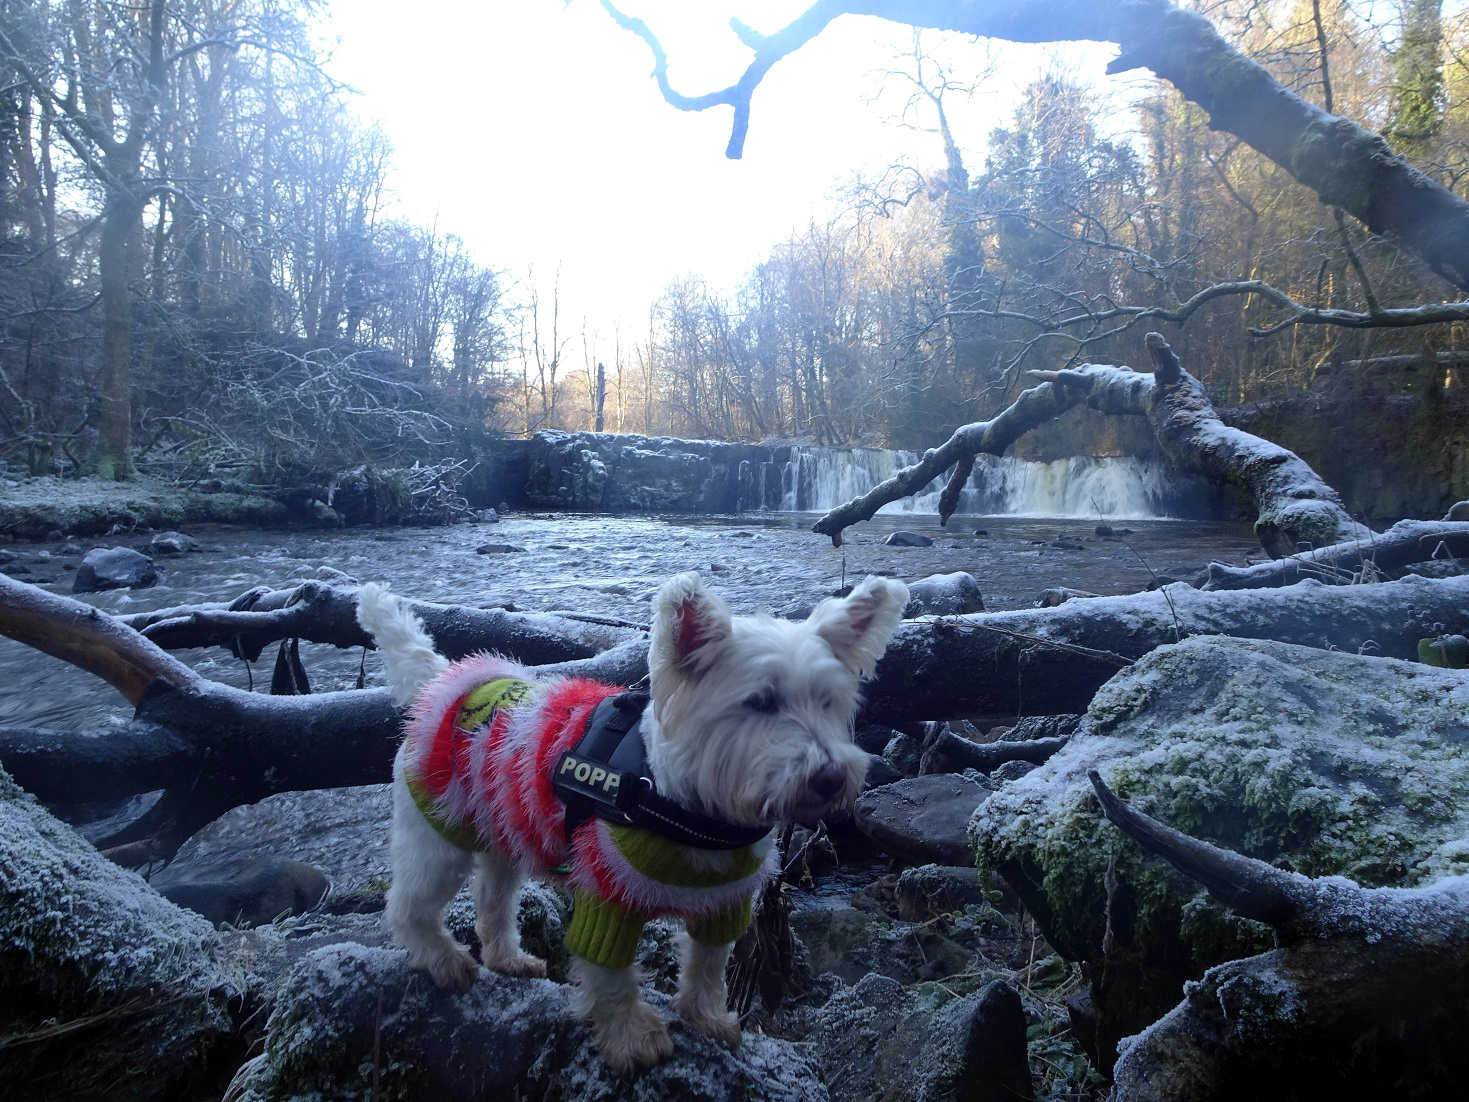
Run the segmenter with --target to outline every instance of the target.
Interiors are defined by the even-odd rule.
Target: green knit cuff
[[[573,913],[564,941],[569,952],[590,963],[609,969],[618,969],[630,966],[635,959],[637,944],[646,919],[582,890],[575,890],[573,894]]]
[[[694,941],[707,945],[720,945],[732,943],[738,939],[751,924],[751,901],[748,897],[741,902],[728,909],[695,919],[688,919],[685,925],[689,935]]]

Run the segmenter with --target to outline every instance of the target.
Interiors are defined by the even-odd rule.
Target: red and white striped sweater
[[[615,825],[594,817],[579,825],[568,845],[564,829],[565,806],[552,788],[552,772],[561,754],[575,746],[598,702],[624,689],[582,678],[535,680],[533,671],[494,655],[474,655],[450,666],[420,691],[405,723],[404,774],[418,808],[445,838],[466,849],[498,851],[532,875],[558,872],[563,865],[576,899],[566,944],[579,956],[611,968],[630,964],[638,933],[646,919],[669,914],[683,919],[696,940],[729,942],[748,925],[750,898],[779,867],[779,855],[770,835],[751,846],[731,851],[693,851],[638,827]]]

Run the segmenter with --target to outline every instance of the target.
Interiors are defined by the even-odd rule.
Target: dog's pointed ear
[[[665,669],[687,675],[698,675],[707,667],[717,649],[731,635],[731,615],[724,602],[706,589],[697,573],[687,572],[673,577],[661,587],[654,599],[650,652],[650,668],[655,671]]]
[[[817,606],[808,619],[839,660],[861,677],[870,676],[883,653],[908,601],[909,595],[906,585],[893,579],[868,576],[844,599],[828,599]]]

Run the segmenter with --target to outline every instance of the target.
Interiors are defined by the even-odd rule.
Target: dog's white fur
[[[690,572],[665,582],[654,599],[649,661],[651,702],[642,722],[649,766],[660,792],[692,808],[742,825],[772,825],[789,818],[810,821],[853,802],[861,787],[868,759],[850,738],[862,679],[872,673],[907,603],[907,587],[891,579],[867,578],[846,598],[823,601],[804,622],[736,616]],[[475,867],[476,927],[486,968],[517,976],[544,976],[545,963],[521,950],[515,915],[521,871],[500,853],[469,853],[447,842],[421,814],[404,781],[404,754],[400,751],[394,769],[391,885],[386,919],[415,967],[426,968],[439,986],[465,989],[475,981],[479,966],[442,926],[442,910]],[[574,958],[573,971],[605,1061],[617,1070],[656,1063],[673,1049],[663,1016],[639,998],[636,969],[610,969]],[[358,619],[382,650],[394,701],[402,707],[447,666],[417,618],[379,585],[366,585],[359,594]],[[741,1039],[737,1018],[727,1010],[724,974],[731,946],[707,946],[686,938],[675,1007],[685,1022],[735,1048]],[[690,849],[690,862],[728,861],[728,853]]]

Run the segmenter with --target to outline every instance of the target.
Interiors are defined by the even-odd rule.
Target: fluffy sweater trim
[[[565,807],[550,785],[557,758],[580,738],[596,704],[621,688],[583,679],[534,680],[531,670],[496,655],[479,654],[451,665],[420,691],[405,723],[404,773],[410,791],[428,820],[449,840],[465,848],[499,852],[530,874],[546,874],[567,864],[569,885],[615,905],[619,911],[646,918],[667,914],[697,921],[737,911],[779,868],[779,855],[771,834],[749,847],[731,851],[707,851],[681,846],[644,829],[591,819],[579,826],[569,844],[564,832]]]

